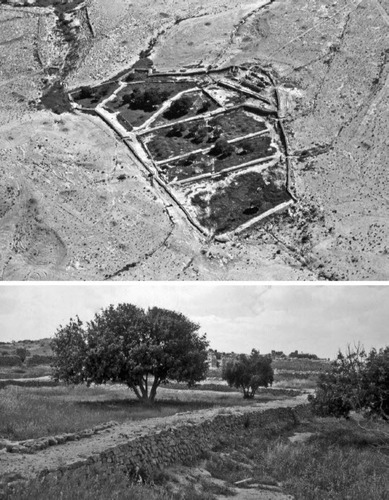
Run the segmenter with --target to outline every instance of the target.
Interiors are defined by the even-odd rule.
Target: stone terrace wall
[[[164,428],[145,421],[141,423],[146,431],[135,437],[133,432],[126,433],[126,424],[117,426],[116,438],[120,437],[120,443],[111,437],[113,442],[111,447],[108,434],[104,442],[93,448],[93,439],[89,439],[89,454],[83,450],[82,458],[75,458],[80,450],[75,449],[74,453],[67,456],[73,456],[73,460],[62,465],[52,457],[56,447],[31,455],[23,455],[25,472],[29,472],[30,477],[21,478],[20,462],[13,467],[7,467],[9,473],[0,475],[0,498],[11,498],[19,495],[27,488],[36,487],[38,483],[44,488],[71,482],[75,484],[94,484],[97,480],[102,483],[109,478],[123,478],[136,479],[140,475],[145,479],[153,469],[179,463],[191,461],[201,456],[206,450],[210,450],[227,438],[245,431],[251,432],[257,429],[281,429],[298,423],[299,419],[309,416],[309,407],[296,398],[281,402],[257,405],[259,407],[243,407],[191,412],[166,418]],[[44,458],[44,453],[49,454],[40,466],[41,470],[36,466],[40,455]],[[29,466],[25,459],[35,460],[35,471],[30,470],[34,462]],[[63,450],[67,446],[81,447],[81,442],[63,445]],[[11,459],[19,457],[10,453],[6,455]],[[0,470],[5,458],[4,453],[0,465]],[[17,474],[12,475],[12,468]]]

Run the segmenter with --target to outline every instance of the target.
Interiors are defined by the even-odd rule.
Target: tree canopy
[[[228,142],[225,138],[221,137],[219,137],[216,141],[210,152],[213,155],[224,158],[229,156],[233,153],[234,149],[233,145],[229,143]]]
[[[250,355],[240,354],[236,359],[228,361],[222,372],[222,378],[227,381],[228,385],[243,390],[243,395],[244,399],[253,398],[256,392],[260,386],[267,387],[273,383],[274,375],[271,364],[272,360],[270,356],[262,356],[257,350],[253,349]]]
[[[322,416],[348,417],[350,411],[363,412],[370,416],[374,415],[379,416],[387,420],[389,419],[389,347],[378,349],[372,349],[368,355],[362,346],[357,345],[354,349],[349,348],[345,354],[339,351],[337,358],[332,364],[330,371],[320,376],[315,396],[309,398],[316,413]]]
[[[112,305],[96,314],[93,320],[85,325],[78,319],[58,329],[52,342],[52,348],[55,356],[53,364],[53,374],[55,379],[71,383],[94,383],[119,382],[126,383],[139,399],[154,402],[158,387],[169,380],[187,382],[190,386],[205,378],[207,369],[206,359],[208,343],[205,336],[198,335],[199,326],[180,313],[155,307],[145,310],[131,304],[119,304],[116,308]]]
[[[140,88],[136,88],[129,94],[125,94],[122,99],[122,105],[128,105],[132,109],[140,109],[147,112],[152,112],[169,97],[169,92],[161,90],[156,87],[153,87],[143,90]]]
[[[187,114],[191,108],[193,103],[191,98],[187,95],[183,95],[178,99],[174,100],[171,104],[169,108],[163,115],[168,119],[174,119],[179,118]]]

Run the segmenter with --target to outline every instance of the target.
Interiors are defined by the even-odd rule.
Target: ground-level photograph
[[[387,331],[389,316],[389,287],[384,285],[281,285],[214,283],[143,283],[122,284],[7,284],[0,287],[0,499],[78,499],[247,500],[386,499],[389,491],[389,349]]]

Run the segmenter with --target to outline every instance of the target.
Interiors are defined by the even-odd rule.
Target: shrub
[[[340,350],[337,358],[332,364],[331,371],[320,375],[318,385],[315,396],[310,396],[310,401],[315,412],[322,416],[348,417],[351,411],[364,412],[371,416],[376,415],[388,420],[389,416],[389,347],[380,350],[372,349],[368,355],[361,346],[357,346],[354,350],[348,349],[345,355]]]
[[[27,359],[26,364],[27,366],[46,365],[50,364],[52,362],[53,358],[52,356],[36,355],[37,354],[33,355]]]
[[[7,355],[9,356],[0,357],[0,366],[19,366],[23,363],[22,362],[19,356],[13,355]]]

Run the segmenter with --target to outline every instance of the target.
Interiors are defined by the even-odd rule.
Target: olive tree
[[[93,320],[85,325],[78,319],[58,329],[52,342],[52,348],[54,353],[53,372],[54,379],[72,383],[102,384],[108,382],[121,382],[127,384],[140,400],[151,402],[155,400],[158,387],[169,380],[185,382],[190,386],[205,378],[207,370],[206,360],[208,343],[205,336],[198,333],[200,327],[180,313],[155,307],[145,310],[130,304],[120,304],[116,307],[112,305],[96,314]]]
[[[241,354],[235,359],[228,361],[222,372],[222,378],[227,381],[228,385],[243,390],[243,398],[248,399],[252,399],[260,386],[267,387],[273,383],[274,375],[271,364],[272,360],[270,356],[261,356],[257,350],[253,349],[250,355]]]

